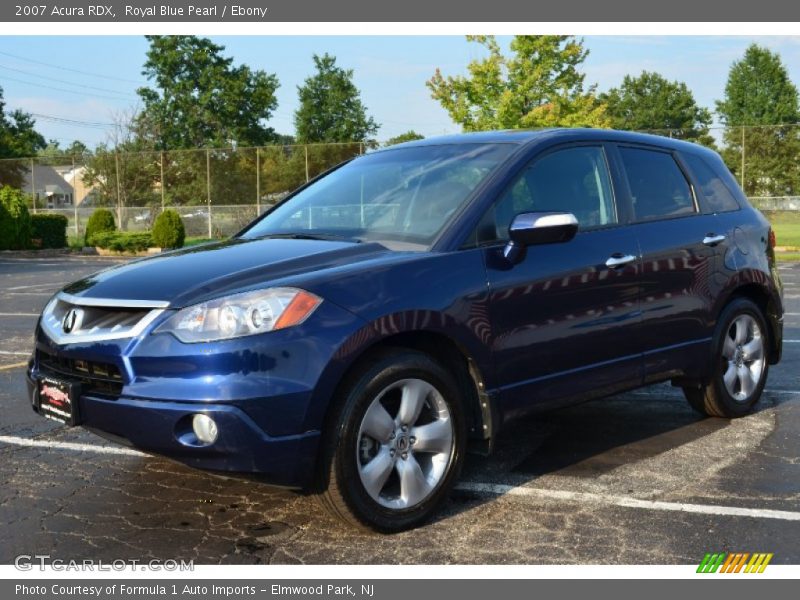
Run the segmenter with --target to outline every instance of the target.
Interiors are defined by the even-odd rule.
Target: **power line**
[[[80,120],[38,113],[27,113],[37,118],[57,123],[63,124],[102,129],[106,129],[110,127],[114,127],[114,123],[107,123],[87,121]]]
[[[96,91],[108,92],[131,98],[136,98],[133,94],[128,93],[106,88],[96,87],[61,79],[38,74],[5,65],[0,65],[0,68],[21,73],[25,75],[52,81],[78,87],[85,89],[98,90]]]
[[[139,85],[147,85],[147,82],[140,80],[133,80],[102,74],[94,73],[57,65],[25,57],[2,51],[0,51],[0,55],[4,55],[32,63],[56,69],[73,72],[92,77],[123,82],[132,83]]]
[[[69,93],[86,97],[93,97],[102,98],[120,101],[126,99],[122,97],[114,97],[106,95],[94,93],[92,94],[87,94],[74,90],[66,89],[48,85],[36,82],[27,81],[5,75],[4,74],[3,79],[34,86],[38,88],[42,88]]]

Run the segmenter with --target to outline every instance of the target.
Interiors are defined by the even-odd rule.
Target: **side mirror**
[[[509,230],[509,241],[505,247],[503,252],[506,259],[513,263],[521,259],[525,246],[569,242],[578,231],[578,221],[572,213],[547,212],[549,213],[523,213],[516,216],[511,223]]]

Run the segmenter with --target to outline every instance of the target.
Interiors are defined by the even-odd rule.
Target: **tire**
[[[759,307],[746,298],[737,298],[728,304],[722,312],[712,342],[712,369],[709,380],[705,385],[696,388],[684,387],[684,393],[690,405],[699,412],[709,416],[735,418],[748,414],[759,401],[767,379],[769,363],[769,330]]]
[[[325,509],[334,516],[353,526],[388,533],[414,528],[428,519],[447,497],[459,475],[465,453],[466,429],[457,380],[427,354],[408,350],[383,351],[369,363],[356,370],[345,385],[332,416],[323,449],[320,501]]]

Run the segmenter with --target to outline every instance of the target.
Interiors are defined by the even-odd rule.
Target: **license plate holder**
[[[38,412],[45,417],[68,426],[77,426],[80,422],[78,404],[80,393],[80,383],[58,379],[48,376],[40,376],[37,381],[37,391],[36,396]]]

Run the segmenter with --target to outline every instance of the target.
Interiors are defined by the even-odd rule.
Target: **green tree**
[[[160,195],[157,187],[160,180],[160,153],[152,149],[152,143],[148,135],[142,135],[141,129],[143,121],[135,114],[118,114],[114,119],[114,126],[108,136],[108,142],[99,145],[94,152],[86,157],[83,181],[86,186],[92,188],[96,205],[122,207],[119,225],[121,230],[127,229],[128,220],[132,215],[123,208],[131,206],[151,206],[160,205]]]
[[[386,141],[384,145],[386,147],[406,142],[417,140],[424,139],[424,136],[420,134],[413,130],[408,131],[393,137]]]
[[[344,69],[336,65],[336,58],[327,54],[312,56],[316,71],[314,75],[305,79],[304,85],[298,87],[298,92],[300,105],[294,116],[297,142],[302,143],[367,142],[377,133],[379,126],[372,117],[367,115],[367,110],[360,98],[360,92],[353,82],[353,69]]]
[[[517,35],[511,42],[511,55],[504,56],[494,36],[467,36],[467,40],[483,45],[488,51],[488,57],[470,62],[467,76],[444,76],[438,68],[427,84],[433,96],[447,111],[454,122],[460,124],[465,131],[563,126],[572,127],[608,127],[610,123],[603,104],[595,95],[595,85],[586,89],[584,85],[585,75],[578,70],[588,55],[582,41],[570,36],[541,36]]]
[[[217,45],[207,39],[194,36],[147,36],[150,46],[142,73],[154,86],[141,88],[137,91],[143,102],[143,109],[139,115],[141,131],[152,138],[152,146],[158,150],[210,147],[225,147],[235,143],[242,147],[267,144],[275,139],[275,131],[265,124],[277,106],[275,92],[279,84],[276,76],[244,65],[234,66],[232,58],[223,56],[224,46]]]
[[[38,156],[41,158],[46,159],[49,164],[68,164],[73,158],[77,161],[81,160],[86,156],[90,154],[88,147],[82,142],[78,140],[74,140],[69,146],[62,148],[57,140],[50,140],[44,148],[39,151]]]
[[[613,88],[600,96],[607,105],[607,112],[615,129],[642,131],[652,131],[678,138],[697,142],[713,147],[713,139],[708,132],[712,119],[711,112],[706,108],[698,106],[692,93],[684,82],[670,81],[658,73],[643,71],[637,78],[626,74],[620,87]]]
[[[717,102],[717,114],[725,126],[723,158],[741,180],[743,132],[745,157],[744,188],[746,194],[754,196],[795,194],[800,190],[800,169],[797,164],[800,153],[800,133],[797,126],[787,126],[800,120],[797,88],[790,79],[788,72],[779,55],[753,43],[747,49],[742,59],[733,63],[730,69],[723,100]]]
[[[35,129],[35,122],[31,115],[20,110],[16,110],[6,113],[2,87],[0,87],[0,159],[15,159],[35,156],[40,150],[46,146],[45,139]],[[7,185],[18,188],[23,186],[26,173],[28,169],[28,163],[21,161],[0,160],[0,185]]]

